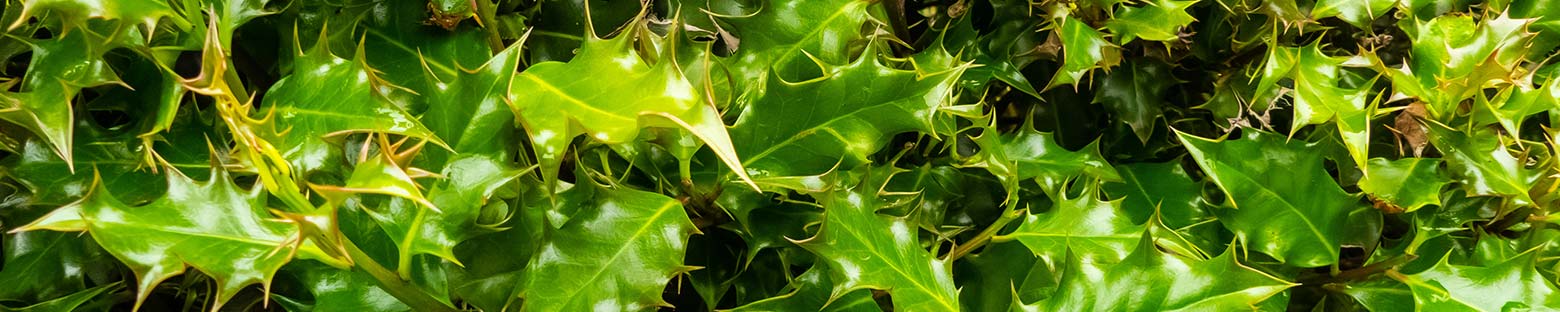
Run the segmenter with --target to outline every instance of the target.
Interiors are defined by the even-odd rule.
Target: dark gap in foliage
[[[31,36],[32,39],[38,39],[42,40],[53,39],[55,36],[54,32],[50,29],[46,27],[40,27],[35,30]],[[38,19],[34,18],[30,18],[30,23],[36,23]]]
[[[12,56],[5,61],[3,68],[0,68],[7,77],[21,77],[25,74],[31,63],[33,54],[32,50],[27,50]],[[18,85],[10,87],[9,89],[15,89],[19,88],[20,84],[16,84]],[[6,90],[9,91],[17,91],[15,90]]]
[[[891,296],[893,296],[886,291],[877,289],[872,289],[871,292],[873,300],[877,303],[878,307],[884,311],[895,311]]]
[[[1345,246],[1340,249],[1340,257],[1338,267],[1341,270],[1350,270],[1362,267],[1369,261],[1370,254],[1366,248],[1358,246]]]
[[[115,131],[126,130],[121,128],[132,124],[132,116],[123,110],[115,109],[93,109],[87,111],[95,124],[107,130]]]
[[[194,79],[200,76],[202,71],[202,62],[203,52],[199,51],[180,51],[172,67],[175,73],[184,79]]]
[[[244,189],[252,189],[257,186],[256,183],[258,183],[258,176],[250,174],[235,174],[233,177],[233,181],[234,185]]]

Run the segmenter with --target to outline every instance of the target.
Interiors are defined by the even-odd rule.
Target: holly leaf
[[[1073,257],[1087,261],[1112,262],[1122,259],[1133,250],[1146,229],[1145,223],[1134,223],[1121,206],[1121,200],[1103,201],[1099,199],[1099,186],[1097,182],[1082,181],[1081,194],[1068,199],[1068,192],[1058,192],[1052,207],[1044,213],[1027,215],[1017,229],[1009,233],[992,237],[994,242],[1016,240],[1021,242],[1036,254],[1054,258],[1069,256],[1060,252],[1066,251]]]
[[[1049,192],[1053,192],[1069,179],[1086,176],[1106,181],[1121,181],[1120,174],[1098,153],[1098,140],[1077,151],[1072,151],[1060,146],[1053,134],[1037,131],[1027,122],[1013,133],[1002,134],[990,127],[983,130],[982,134],[973,139],[980,149],[968,166],[985,168],[1000,180],[1009,193],[1009,201],[1017,200],[1013,196],[1016,192],[1020,181],[1034,179]]]
[[[1185,11],[1199,0],[1178,1],[1172,0],[1152,0],[1141,6],[1124,5],[1117,8],[1113,18],[1107,21],[1105,27],[1113,33],[1117,44],[1126,44],[1137,38],[1155,41],[1168,41],[1180,38],[1178,33],[1180,29],[1197,20]]]
[[[822,225],[816,235],[797,243],[817,255],[827,265],[835,283],[830,298],[839,298],[858,289],[875,289],[887,291],[891,295],[894,309],[912,311],[926,310],[955,311],[959,309],[957,291],[948,265],[921,247],[915,226],[903,218],[880,216],[875,212],[887,203],[877,192],[881,186],[864,182],[874,180],[864,176],[859,182],[852,182],[816,196],[825,209]]]
[[[820,72],[813,64],[819,62],[826,64],[842,64],[850,61],[851,54],[850,43],[863,38],[861,30],[869,15],[869,2],[853,0],[831,0],[811,2],[803,5],[783,0],[767,0],[747,14],[734,14],[727,18],[718,19],[730,24],[738,40],[737,50],[725,60],[733,77],[733,81],[744,82],[749,86],[736,85],[740,94],[760,91],[775,84],[761,82],[768,80],[790,80],[797,81],[816,77]],[[820,73],[828,76],[827,70]]]
[[[1044,298],[1052,294],[1056,288],[1056,278],[1052,269],[1046,261],[1042,261],[1022,243],[1010,242],[990,245],[980,253],[971,255],[955,263],[954,272],[956,281],[961,285],[960,297],[966,311],[1008,311],[1015,302],[1033,302]]]
[[[973,18],[966,15],[940,31],[933,46],[937,49],[929,49],[913,56],[917,68],[930,69],[945,69],[960,65],[965,61],[973,63],[962,75],[961,84],[965,89],[974,92],[983,92],[992,80],[1000,81],[1015,89],[1037,98],[1042,97],[1021,70],[1027,62],[1016,57],[1012,51],[987,51],[993,47],[982,43],[997,41],[996,34],[981,36],[973,26]]]
[[[1544,1],[1515,1],[1512,3],[1508,3],[1504,9],[1509,16],[1516,18],[1534,19],[1528,26],[1528,30],[1535,33],[1535,37],[1532,42],[1533,46],[1529,49],[1528,59],[1540,59],[1544,54],[1554,50],[1557,45],[1557,34],[1560,34],[1560,6]]]
[[[374,194],[392,196],[407,199],[427,208],[437,210],[438,208],[428,201],[418,185],[412,179],[407,170],[398,165],[388,154],[377,154],[357,164],[351,174],[341,186],[330,186],[310,185],[313,189],[319,192],[327,198],[337,202],[343,201],[348,196],[355,194]]]
[[[142,206],[132,206],[122,202],[100,184],[80,201],[61,207],[48,215],[15,231],[49,230],[64,231],[87,231],[100,246],[129,267],[136,274],[138,289],[136,308],[140,307],[155,286],[166,279],[183,273],[186,266],[193,267],[215,280],[217,288],[213,298],[213,310],[219,308],[238,291],[254,283],[267,287],[277,270],[290,261],[295,252],[320,252],[310,246],[293,250],[300,239],[297,227],[271,218],[266,209],[266,197],[260,188],[245,190],[236,186],[225,171],[215,169],[207,182],[197,182],[173,170],[167,173],[168,194]]]
[[[296,172],[306,173],[317,170],[340,167],[343,159],[340,148],[327,142],[325,138],[348,133],[365,133],[395,134],[423,139],[441,145],[446,145],[412,115],[383,96],[382,90],[399,88],[381,79],[376,71],[368,67],[361,45],[353,60],[338,58],[330,52],[326,39],[328,35],[322,30],[321,38],[308,53],[297,51],[292,74],[279,80],[265,94],[261,107],[268,109],[258,122],[263,123],[258,132],[260,138],[273,144]]]
[[[443,76],[431,67],[425,67],[425,73],[428,80],[433,82],[431,88],[423,92],[430,108],[420,119],[432,132],[449,144],[455,154],[478,155],[496,160],[509,160],[512,147],[492,143],[514,141],[514,114],[507,109],[510,89],[516,77],[515,71],[519,63],[522,44],[515,44],[494,56],[481,66],[472,70],[457,69]],[[441,167],[451,158],[441,151],[428,151],[428,162]]]
[[[1384,70],[1392,80],[1394,88],[1407,95],[1420,98],[1426,102],[1429,115],[1438,119],[1448,118],[1461,100],[1471,97],[1490,81],[1508,81],[1530,46],[1533,36],[1525,30],[1531,21],[1527,19],[1514,19],[1504,14],[1476,22],[1469,15],[1447,14],[1427,21],[1411,20],[1412,27],[1401,27],[1413,42],[1409,60],[1400,69]]]
[[[51,146],[70,169],[74,170],[73,149],[75,117],[72,107],[72,101],[82,88],[113,84],[123,84],[103,56],[111,47],[87,31],[61,35],[53,39],[28,42],[31,46],[32,56],[18,93],[0,89],[0,118],[28,129]]]
[[[1271,275],[1246,266],[1236,261],[1234,248],[1206,261],[1159,251],[1145,231],[1133,252],[1118,263],[1094,261],[1078,257],[1070,253],[1062,267],[1059,290],[1052,297],[1021,308],[1026,311],[1171,311],[1217,310],[1237,308],[1257,310],[1257,305],[1295,285]]]
[[[25,231],[5,234],[0,239],[3,255],[0,259],[0,285],[13,285],[0,288],[0,301],[30,303],[41,303],[70,295],[86,288],[86,279],[89,274],[101,274],[101,268],[109,268],[111,261],[104,261],[110,258],[88,238],[76,234],[42,231]],[[26,222],[39,215],[35,210],[22,207],[7,207],[21,210],[19,214],[5,220]]]
[[[1270,0],[1261,2],[1259,7],[1255,4],[1245,4],[1258,13],[1268,16],[1272,25],[1268,26],[1274,28],[1279,25],[1284,26],[1279,30],[1286,30],[1290,27],[1296,27],[1303,31],[1303,27],[1308,24],[1312,24],[1316,23],[1307,12],[1301,10],[1296,0]]]
[[[165,0],[133,0],[104,2],[87,0],[22,0],[22,17],[9,27],[13,28],[29,19],[47,13],[57,15],[65,21],[66,27],[86,27],[89,19],[99,19],[118,22],[139,24],[149,33],[162,18],[169,18],[177,25],[188,26]]]
[[[714,150],[717,156],[744,181],[749,180],[717,111],[704,93],[694,88],[682,74],[676,62],[674,39],[656,48],[651,55],[640,55],[633,46],[640,36],[654,36],[637,19],[630,30],[611,39],[601,39],[591,31],[576,56],[567,63],[545,62],[533,65],[517,76],[511,86],[511,108],[519,117],[531,139],[535,154],[541,165],[544,182],[554,181],[570,141],[579,134],[588,134],[596,140],[609,144],[623,144],[636,140],[642,126],[673,127],[685,129]],[[646,63],[646,59],[661,60],[652,64]],[[616,77],[612,79],[594,79],[588,77]]]
[[[1204,208],[1209,205],[1202,196],[1202,184],[1193,180],[1177,160],[1163,163],[1135,163],[1119,165],[1115,168],[1122,178],[1122,182],[1104,184],[1102,189],[1113,198],[1119,198],[1122,211],[1136,224],[1148,222],[1157,212],[1160,221],[1170,228],[1182,228],[1213,219],[1213,216]]]
[[[1335,293],[1340,293],[1351,298],[1371,311],[1388,311],[1414,305],[1412,294],[1408,286],[1394,280],[1373,279],[1359,282],[1324,284],[1324,288]]]
[[[1511,198],[1517,206],[1533,204],[1529,190],[1542,174],[1535,170],[1527,168],[1525,164],[1510,153],[1499,139],[1491,139],[1498,136],[1487,128],[1476,129],[1472,134],[1456,131],[1433,124],[1429,126],[1432,143],[1444,153],[1448,166],[1470,196],[1499,196]]]
[[[362,39],[361,44],[367,47],[366,58],[371,67],[383,73],[381,77],[393,84],[403,86],[411,92],[392,92],[386,95],[412,113],[421,113],[420,121],[454,149],[457,139],[451,137],[468,126],[477,127],[496,123],[490,115],[504,115],[509,121],[502,124],[513,126],[513,118],[506,105],[499,105],[495,111],[488,101],[507,101],[509,83],[514,77],[512,64],[518,64],[518,52],[506,52],[521,49],[533,50],[537,48],[528,37],[497,52],[483,30],[475,27],[459,27],[453,30],[440,28],[428,6],[431,1],[376,1],[339,8],[345,14],[357,10],[390,13],[324,19],[331,29],[351,21],[350,27],[359,27],[363,37],[348,37],[342,39]],[[444,160],[440,156],[430,150],[426,157]],[[453,123],[455,117],[465,117],[462,123]],[[444,163],[436,161],[431,167],[440,167]],[[494,135],[515,134],[495,131]],[[508,67],[509,72],[500,73],[502,67]],[[328,6],[322,10],[337,10]],[[495,52],[508,55],[495,56]]]
[[[1201,181],[1194,181],[1182,167],[1180,159],[1162,163],[1135,163],[1118,165],[1116,169],[1122,175],[1122,181],[1105,183],[1102,189],[1113,198],[1119,199],[1122,212],[1135,224],[1144,224],[1152,221],[1151,230],[1171,230],[1181,239],[1170,241],[1161,240],[1157,243],[1184,247],[1193,253],[1200,253],[1204,250],[1219,250],[1227,243],[1224,229],[1218,224],[1215,215],[1209,210],[1210,204],[1202,197],[1204,185]]]
[[[423,208],[420,204],[407,200],[391,200],[383,212],[370,211],[371,216],[380,221],[380,225],[398,247],[401,263],[409,265],[414,255],[430,254],[461,265],[453,250],[461,242],[478,235],[498,230],[495,224],[484,224],[478,221],[486,206],[497,203],[493,197],[499,188],[517,178],[522,171],[510,168],[505,164],[477,155],[460,155],[441,171],[444,178],[434,183],[432,188],[427,192],[427,203],[440,208],[436,211]]]
[[[293,276],[303,286],[301,291],[308,293],[288,294],[280,293],[272,294],[271,298],[289,311],[410,311],[411,309],[382,289],[374,286],[375,280],[365,272],[358,270],[344,270],[310,262],[299,262],[287,266],[283,273]],[[352,287],[342,287],[345,285],[357,285]]]
[[[697,231],[679,201],[659,194],[618,188],[604,188],[594,191],[595,196],[581,205],[576,215],[556,230],[550,231],[528,267],[524,289],[520,295],[524,300],[523,309],[529,311],[569,311],[586,310],[641,311],[669,305],[662,300],[661,292],[672,276],[694,269],[682,264],[688,237]],[[583,182],[574,188],[587,187],[600,188],[588,182]]]
[[[1367,163],[1368,169],[1358,185],[1362,191],[1401,209],[1401,212],[1412,212],[1426,205],[1437,205],[1441,203],[1440,192],[1449,181],[1440,176],[1438,169],[1442,161],[1437,158],[1404,158],[1390,161],[1383,158],[1373,158]]]
[[[1119,63],[1121,59],[1120,48],[1105,39],[1102,33],[1080,20],[1069,15],[1066,11],[1052,14],[1058,16],[1049,27],[1061,39],[1063,61],[1060,68],[1045,89],[1065,85],[1074,85],[1075,89],[1085,74],[1096,68],[1108,69]]]
[[[519,299],[516,295],[526,280],[527,266],[537,251],[535,247],[544,242],[546,229],[552,229],[545,225],[543,209],[515,209],[508,215],[486,212],[504,212],[500,209],[484,210],[484,214],[478,221],[506,218],[503,224],[506,228],[501,231],[473,237],[457,245],[455,252],[460,262],[472,264],[451,271],[450,279],[451,293],[464,302],[486,311],[499,311],[507,308],[518,308]],[[515,207],[535,207],[537,203],[543,203],[552,200],[542,187],[524,187]],[[531,177],[521,177],[523,185],[538,185],[537,180]]]
[[[768,80],[765,93],[748,104],[731,130],[739,154],[745,155],[740,168],[745,167],[751,175],[762,177],[815,175],[834,167],[849,168],[870,162],[866,157],[885,146],[888,136],[909,131],[933,133],[933,119],[939,108],[948,105],[963,67],[935,73],[924,73],[887,67],[879,62],[877,48],[869,48],[856,60],[843,66],[826,66],[824,77],[797,83],[776,79]]]
[[[192,21],[200,21],[200,14],[212,19],[209,24],[195,23],[190,24],[195,27],[188,33],[205,33],[204,27],[216,27],[215,35],[223,48],[229,50],[233,47],[232,41],[234,32],[241,26],[257,18],[275,13],[276,12],[264,10],[271,0],[199,0],[196,6],[185,0],[183,11],[183,18]],[[176,23],[184,22],[175,18]],[[195,39],[200,36],[190,36]]]
[[[798,204],[784,204],[776,205],[768,203],[769,199],[764,197],[765,202],[763,207],[753,209],[741,217],[734,217],[738,223],[726,227],[742,237],[744,242],[749,248],[743,263],[748,263],[760,252],[768,248],[778,248],[795,246],[790,240],[804,238],[809,235],[808,228],[821,220],[821,211],[814,206]],[[730,193],[737,190],[730,190],[722,193]]]
[[[1253,68],[1237,68],[1219,73],[1213,87],[1213,92],[1204,103],[1192,108],[1208,110],[1217,118],[1213,121],[1221,127],[1228,128],[1237,122],[1246,122],[1242,118],[1254,109],[1259,112],[1264,111],[1273,105],[1274,100],[1280,95],[1278,89],[1269,89],[1268,94],[1255,94],[1256,85],[1260,71]]]
[[[1316,267],[1336,263],[1339,258],[1340,242],[1346,240],[1350,212],[1363,208],[1356,197],[1345,193],[1326,171],[1321,154],[1312,152],[1318,143],[1286,140],[1283,136],[1246,128],[1238,141],[1225,138],[1210,140],[1179,132],[1178,136],[1204,172],[1224,192],[1233,208],[1214,210],[1220,222],[1241,238],[1242,242],[1287,264],[1300,267]]]
[[[104,187],[118,195],[122,201],[134,204],[150,201],[164,192],[166,184],[145,182],[159,179],[156,168],[145,160],[149,148],[160,158],[163,165],[192,174],[208,174],[210,154],[206,147],[200,123],[181,123],[178,130],[160,135],[160,139],[149,146],[143,145],[134,133],[118,132],[99,127],[93,121],[83,120],[77,126],[76,133],[81,139],[81,147],[74,150],[74,163],[69,163],[52,152],[47,144],[36,137],[23,141],[16,155],[0,162],[0,172],[19,182],[33,193],[30,203],[42,205],[62,205],[83,197],[94,188],[94,179]],[[82,166],[82,170],[71,171],[73,164]]]
[[[1342,140],[1358,168],[1366,168],[1370,115],[1366,103],[1366,93],[1370,84],[1351,90],[1339,86],[1344,58],[1328,56],[1320,50],[1320,40],[1304,47],[1272,47],[1263,66],[1255,94],[1266,94],[1279,86],[1280,79],[1290,79],[1293,83],[1294,117],[1290,135],[1298,132],[1304,125],[1321,124],[1334,120]]]
[[[1410,276],[1390,270],[1388,275],[1408,285],[1412,292],[1417,309],[1444,311],[1500,311],[1530,309],[1549,309],[1560,307],[1560,296],[1555,285],[1538,272],[1535,266],[1537,252],[1530,251],[1500,263],[1487,266],[1468,266],[1449,264],[1450,253],[1443,257],[1436,265],[1425,271]]]
[[[815,264],[814,266],[794,279],[789,286],[790,292],[777,296],[749,303],[729,310],[734,312],[761,311],[829,311],[833,312],[844,311],[881,311],[869,292],[864,290],[852,291],[838,297],[832,296],[831,292],[835,286],[832,273],[829,266],[822,264]]]
[[[1516,83],[1513,88],[1496,95],[1495,99],[1487,99],[1483,97],[1476,97],[1475,102],[1474,118],[1475,122],[1481,125],[1488,124],[1499,124],[1505,132],[1514,136],[1519,134],[1524,121],[1532,115],[1552,110],[1560,109],[1560,79],[1550,78],[1547,82],[1536,88],[1527,83]]]
[[[1128,124],[1141,142],[1147,142],[1156,129],[1156,122],[1162,115],[1167,91],[1178,82],[1171,73],[1167,64],[1150,61],[1127,65],[1108,74],[1096,90],[1093,102],[1103,104],[1117,115],[1118,119]]]
[[[1311,9],[1311,18],[1318,19],[1336,17],[1356,27],[1363,29],[1370,29],[1370,24],[1378,17],[1391,10],[1398,0],[1318,0]]]
[[[117,292],[123,287],[122,284],[115,282],[86,289],[61,297],[28,306],[17,308],[11,308],[0,304],[0,311],[7,312],[31,312],[36,311],[40,312],[57,311],[76,311],[83,305],[107,291]]]

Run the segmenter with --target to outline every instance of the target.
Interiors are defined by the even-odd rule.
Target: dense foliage
[[[632,311],[656,309],[758,311],[1153,311],[1157,310],[1426,311],[1560,310],[1556,271],[1560,269],[1560,68],[1552,58],[1560,44],[1560,3],[1546,0],[1225,0],[429,0],[4,0],[0,46],[0,311],[141,310],[436,311]]]

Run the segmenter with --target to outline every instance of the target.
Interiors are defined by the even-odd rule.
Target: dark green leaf
[[[1314,267],[1337,263],[1339,255],[1340,242],[1346,240],[1350,211],[1364,209],[1356,197],[1345,193],[1323,168],[1322,156],[1308,151],[1315,149],[1315,143],[1288,141],[1280,135],[1245,129],[1243,138],[1211,140],[1184,133],[1176,133],[1206,174],[1224,191],[1233,208],[1215,210],[1220,222],[1240,237],[1243,243],[1255,250],[1266,253],[1287,264],[1302,267]]]

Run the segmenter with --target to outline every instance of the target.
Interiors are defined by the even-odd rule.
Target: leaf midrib
[[[864,111],[885,106],[891,106],[904,100],[910,98],[915,98],[916,96],[911,95],[901,97],[893,98],[889,100],[879,101],[878,104],[859,107],[844,114],[840,114],[828,119],[813,126],[801,129],[787,139],[775,144],[755,155],[747,158],[742,164],[745,167],[750,166],[757,161],[764,158],[786,146],[788,146],[803,138],[811,136],[822,129],[825,130],[833,130],[825,127],[848,117],[853,118]],[[846,143],[843,136],[835,132],[836,137],[842,140],[841,143]],[[922,80],[916,79],[910,83],[918,82]],[[868,122],[876,128],[876,123]],[[810,113],[816,110],[809,110]]]
[[[804,39],[812,39],[817,37],[820,32],[837,19],[844,15],[847,10],[858,6],[857,2],[851,1],[841,6],[827,18],[820,22],[806,34],[800,37],[801,40],[795,40],[793,44],[787,45],[785,49],[772,61],[767,64],[766,68],[773,68],[775,64],[779,64],[790,60],[794,58],[796,53],[801,50],[803,44],[812,41]]]
[[[156,232],[213,239],[220,240],[238,242],[247,244],[271,247],[281,246],[282,241],[273,242],[257,239],[253,239],[241,237],[224,236],[210,233],[192,232],[178,231],[164,227],[154,226],[137,225],[134,223],[123,222],[119,223],[111,223],[132,229],[136,229],[141,232]]]
[[[1175,34],[1162,30],[1147,23],[1140,22],[1134,19],[1128,18],[1117,18],[1110,21],[1120,24],[1124,24],[1135,31],[1134,37],[1145,40],[1156,41],[1152,39],[1148,39],[1143,36],[1143,34],[1148,34],[1155,35],[1160,37],[1169,36],[1173,37]]]
[[[522,74],[520,76],[538,84],[543,89],[542,91],[558,95],[563,99],[576,106],[617,119],[623,120],[634,121],[634,118],[623,116],[597,108],[565,92],[549,82],[530,74]]]
[[[446,74],[454,74],[460,71],[452,68],[448,65],[422,57],[421,53],[418,49],[414,49],[408,46],[380,31],[371,27],[365,27],[366,32],[382,38],[386,42],[393,46],[401,49],[408,53],[419,56],[429,65],[440,70]]]
[[[1337,255],[1337,250],[1332,248],[1330,243],[1325,236],[1309,217],[1302,213],[1289,199],[1266,187],[1261,183],[1257,181],[1240,170],[1233,170],[1235,176],[1253,185],[1262,192],[1270,195],[1277,199],[1284,204],[1283,206],[1301,220],[1314,235],[1318,242],[1329,250],[1329,255]],[[1216,166],[1229,167],[1221,164],[1214,164]],[[1231,202],[1235,202],[1234,196],[1230,198]]]
[[[647,229],[664,215],[673,206],[679,204],[674,201],[669,201],[656,209],[655,214],[648,218],[646,222],[629,237],[624,242],[611,257],[608,258],[604,263],[609,264],[616,263],[626,250],[645,233]],[[586,285],[593,285],[607,269],[611,265],[603,265],[588,279]],[[584,289],[576,289],[567,296],[562,302],[567,306],[575,300],[580,294],[584,292]]]
[[[911,275],[893,261],[886,261],[886,259],[890,259],[887,254],[881,252],[875,245],[870,243],[874,241],[869,237],[865,236],[853,227],[843,227],[847,233],[859,240],[867,243],[862,245],[867,246],[868,251],[875,255],[880,259],[885,259],[884,263],[902,277],[911,282],[919,291],[927,294],[934,299],[947,311],[956,311],[957,309],[947,301],[947,299],[922,283],[917,278],[911,278]],[[869,212],[868,218],[878,218],[875,214]]]

